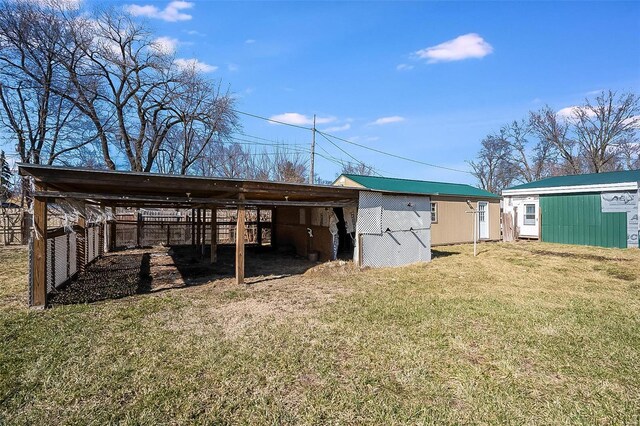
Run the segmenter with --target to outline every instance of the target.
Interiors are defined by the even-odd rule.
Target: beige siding
[[[489,201],[489,234],[491,240],[500,240],[500,204],[498,199],[488,199],[453,197],[433,196],[432,201],[438,205],[438,219],[437,223],[432,223],[431,235],[432,241],[432,245],[437,245],[470,242],[473,242],[473,214],[465,213],[470,210],[465,200],[471,200],[472,204],[476,206],[477,201]]]

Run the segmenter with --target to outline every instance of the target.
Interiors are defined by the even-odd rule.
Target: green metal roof
[[[481,189],[465,184],[413,180],[383,177],[368,176],[349,174],[342,174],[344,176],[368,189],[375,190],[402,193],[438,195],[459,196],[490,198],[499,198],[501,197],[485,190]]]
[[[507,188],[507,190],[533,189],[540,188],[550,188],[564,186],[598,185],[609,184],[634,182],[640,182],[640,170],[631,170],[629,171],[621,171],[576,175],[560,176],[552,177]]]

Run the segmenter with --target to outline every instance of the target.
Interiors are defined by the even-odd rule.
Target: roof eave
[[[502,191],[502,196],[533,195],[558,194],[569,193],[599,192],[620,191],[633,191],[638,190],[638,182],[622,182],[622,183],[587,185],[559,186],[551,187],[530,188],[514,189],[506,189]]]

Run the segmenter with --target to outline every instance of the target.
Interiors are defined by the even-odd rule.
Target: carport
[[[294,207],[301,208],[329,208],[354,206],[358,204],[359,190],[354,188],[233,179],[100,170],[21,164],[19,168],[21,175],[33,179],[33,209],[34,225],[30,261],[30,305],[35,306],[47,306],[48,288],[69,280],[77,274],[82,274],[86,264],[114,248],[114,233],[107,218],[119,207],[142,208],[171,208],[190,209],[198,213],[192,216],[192,243],[206,244],[204,229],[210,227],[211,262],[216,260],[216,209],[237,209],[235,248],[235,279],[238,284],[244,283],[245,246],[245,209],[250,208],[278,210]],[[53,230],[48,227],[48,207],[53,204],[63,204],[72,208],[77,215],[75,223]],[[48,256],[53,256],[56,252],[66,260],[62,266],[48,262]],[[99,221],[88,224],[89,212],[98,212]],[[209,224],[202,213],[208,209],[212,212]],[[73,241],[68,237],[72,231]],[[278,226],[275,220],[271,226]]]

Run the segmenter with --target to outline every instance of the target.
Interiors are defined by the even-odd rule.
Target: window
[[[437,203],[431,202],[431,222],[433,223],[437,223],[438,221],[438,214]]]
[[[535,208],[535,204],[525,204],[524,223],[524,225],[535,225],[535,215],[536,217]]]

